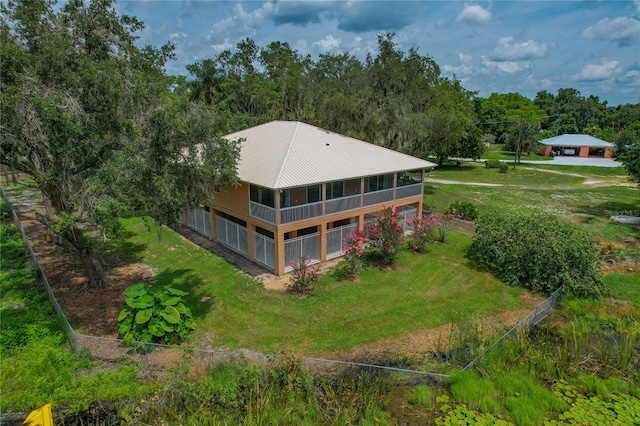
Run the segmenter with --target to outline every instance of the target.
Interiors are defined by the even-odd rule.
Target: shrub
[[[519,215],[493,212],[480,217],[472,243],[468,249],[468,256],[496,273],[508,284],[514,286],[521,286],[535,292],[549,294],[560,287],[564,287],[564,291],[577,297],[600,297],[605,291],[602,279],[597,269],[598,261],[598,244],[589,234],[572,223],[547,213],[538,213]]]
[[[498,160],[489,160],[485,161],[485,167],[488,168],[500,168],[500,165],[503,163]]]
[[[163,288],[146,286],[141,283],[136,283],[124,290],[124,294],[129,297],[125,300],[125,305],[118,317],[119,325],[119,334],[128,342],[138,341],[171,344],[180,344],[191,331],[195,330],[195,323],[190,310],[182,301],[182,297],[189,294],[180,290],[168,287]]]
[[[448,231],[451,226],[452,221],[455,219],[459,219],[462,217],[456,212],[448,213],[437,215],[440,223],[439,232],[439,237],[438,241],[442,243],[446,243],[446,239],[448,234]]]
[[[343,241],[343,247],[342,247],[347,265],[349,275],[355,276],[362,266],[362,257],[364,250],[364,245],[370,240],[358,230],[353,233],[348,235]]]
[[[460,214],[460,219],[465,220],[476,220],[478,216],[478,209],[473,203],[466,201],[455,201],[450,203],[447,210],[447,214],[448,213]]]
[[[499,172],[502,173],[507,173],[509,167],[507,163],[501,162],[499,166]]]
[[[404,231],[402,227],[399,223],[397,211],[390,207],[385,207],[380,215],[374,222],[374,223],[365,229],[365,235],[369,238],[370,244],[380,261],[385,265],[390,265],[394,263],[398,255],[400,248],[400,244],[404,236]]]
[[[309,257],[304,256],[299,258],[299,262],[292,261],[290,264],[293,268],[292,274],[290,279],[290,283],[288,287],[288,291],[294,294],[308,296],[313,293],[313,286],[318,280],[320,275],[318,267],[308,265]]]
[[[413,232],[409,238],[409,246],[412,251],[419,252],[424,252],[428,243],[432,241],[434,237],[433,233],[434,229],[441,227],[442,225],[438,218],[438,215],[430,213],[419,217],[415,217],[408,222],[411,227]]]

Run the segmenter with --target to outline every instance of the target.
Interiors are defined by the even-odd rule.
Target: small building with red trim
[[[615,145],[595,137],[589,135],[577,134],[566,134],[541,140],[540,143],[539,154],[547,156],[571,156],[587,158],[587,157],[608,158],[612,158],[613,150]]]

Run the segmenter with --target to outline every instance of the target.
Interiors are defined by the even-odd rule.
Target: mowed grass
[[[464,251],[471,241],[469,236],[453,232],[447,244],[432,244],[429,253],[422,255],[402,251],[396,269],[384,270],[374,267],[364,268],[358,281],[339,280],[330,272],[322,276],[311,298],[297,298],[285,292],[264,289],[263,285],[215,255],[192,244],[173,232],[165,230],[162,243],[157,240],[155,232],[146,231],[141,220],[131,219],[124,222],[132,233],[129,246],[146,247],[139,255],[143,262],[156,269],[156,282],[161,285],[171,284],[190,293],[187,302],[193,311],[198,327],[196,346],[204,347],[253,350],[268,353],[279,353],[288,350],[307,355],[346,351],[357,345],[397,336],[420,329],[432,328],[451,322],[459,322],[504,311],[518,306],[522,290],[505,286],[491,274],[473,269],[465,260]]]
[[[514,152],[504,151],[504,144],[491,144],[491,145],[488,151],[483,157],[483,159],[496,160],[514,160]],[[543,156],[536,152],[529,155],[522,153],[521,158],[522,160],[549,161],[553,160],[553,158],[549,156]]]
[[[507,211],[519,213],[536,209],[556,214],[577,223],[605,244],[618,242],[631,238],[640,238],[640,228],[610,221],[611,216],[640,210],[640,189],[634,186],[607,185],[603,186],[584,184],[587,179],[596,179],[597,175],[589,168],[582,172],[580,167],[564,168],[565,172],[584,175],[584,177],[541,171],[536,167],[518,167],[507,174],[501,174],[496,171],[475,165],[467,165],[460,169],[452,168],[433,171],[428,177],[452,181],[490,183],[500,183],[504,186],[485,186],[461,184],[444,184],[432,182],[425,182],[425,206],[430,207],[437,211],[444,211],[451,202],[460,200],[474,203],[480,212],[492,210]],[[624,175],[620,175],[607,172],[603,179],[626,179]],[[614,169],[619,173],[624,173],[623,169]]]

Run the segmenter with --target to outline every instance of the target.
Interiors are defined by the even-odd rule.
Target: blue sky
[[[399,48],[406,52],[413,46],[420,54],[434,58],[445,76],[456,75],[466,88],[486,97],[492,93],[517,92],[530,98],[543,89],[555,94],[559,88],[576,88],[584,96],[595,95],[613,105],[640,102],[640,0],[626,1],[611,0],[595,1],[497,1],[481,2],[447,1],[294,0],[280,1],[122,0],[117,4],[118,12],[135,16],[147,25],[140,35],[140,43],[158,47],[169,40],[175,44],[177,59],[167,65],[167,73],[188,75],[185,66],[203,59],[212,58],[224,49],[233,49],[238,41],[250,36],[261,48],[273,41],[287,42],[302,55],[310,54],[314,59],[320,53],[351,53],[362,60],[369,51],[375,56],[377,32],[394,31]]]

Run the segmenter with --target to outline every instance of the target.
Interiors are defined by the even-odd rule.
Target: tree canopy
[[[160,225],[175,222],[177,214],[188,201],[194,203],[206,195],[202,188],[207,182],[233,182],[238,151],[222,142],[220,150],[210,148],[221,141],[213,136],[212,122],[193,105],[180,107],[179,100],[170,100],[169,83],[164,71],[165,61],[172,57],[172,47],[137,47],[135,33],[143,28],[143,23],[126,15],[118,16],[110,0],[91,1],[71,0],[55,12],[50,2],[44,0],[8,1],[2,5],[3,20],[0,24],[0,52],[3,70],[0,82],[0,105],[2,116],[0,143],[2,163],[32,177],[45,202],[46,223],[57,236],[57,242],[82,260],[92,289],[104,285],[108,281],[89,233],[97,226],[112,230],[116,228],[119,215],[126,213],[150,214]],[[201,143],[200,157],[219,161],[223,168],[203,168],[195,153],[196,143]]]

